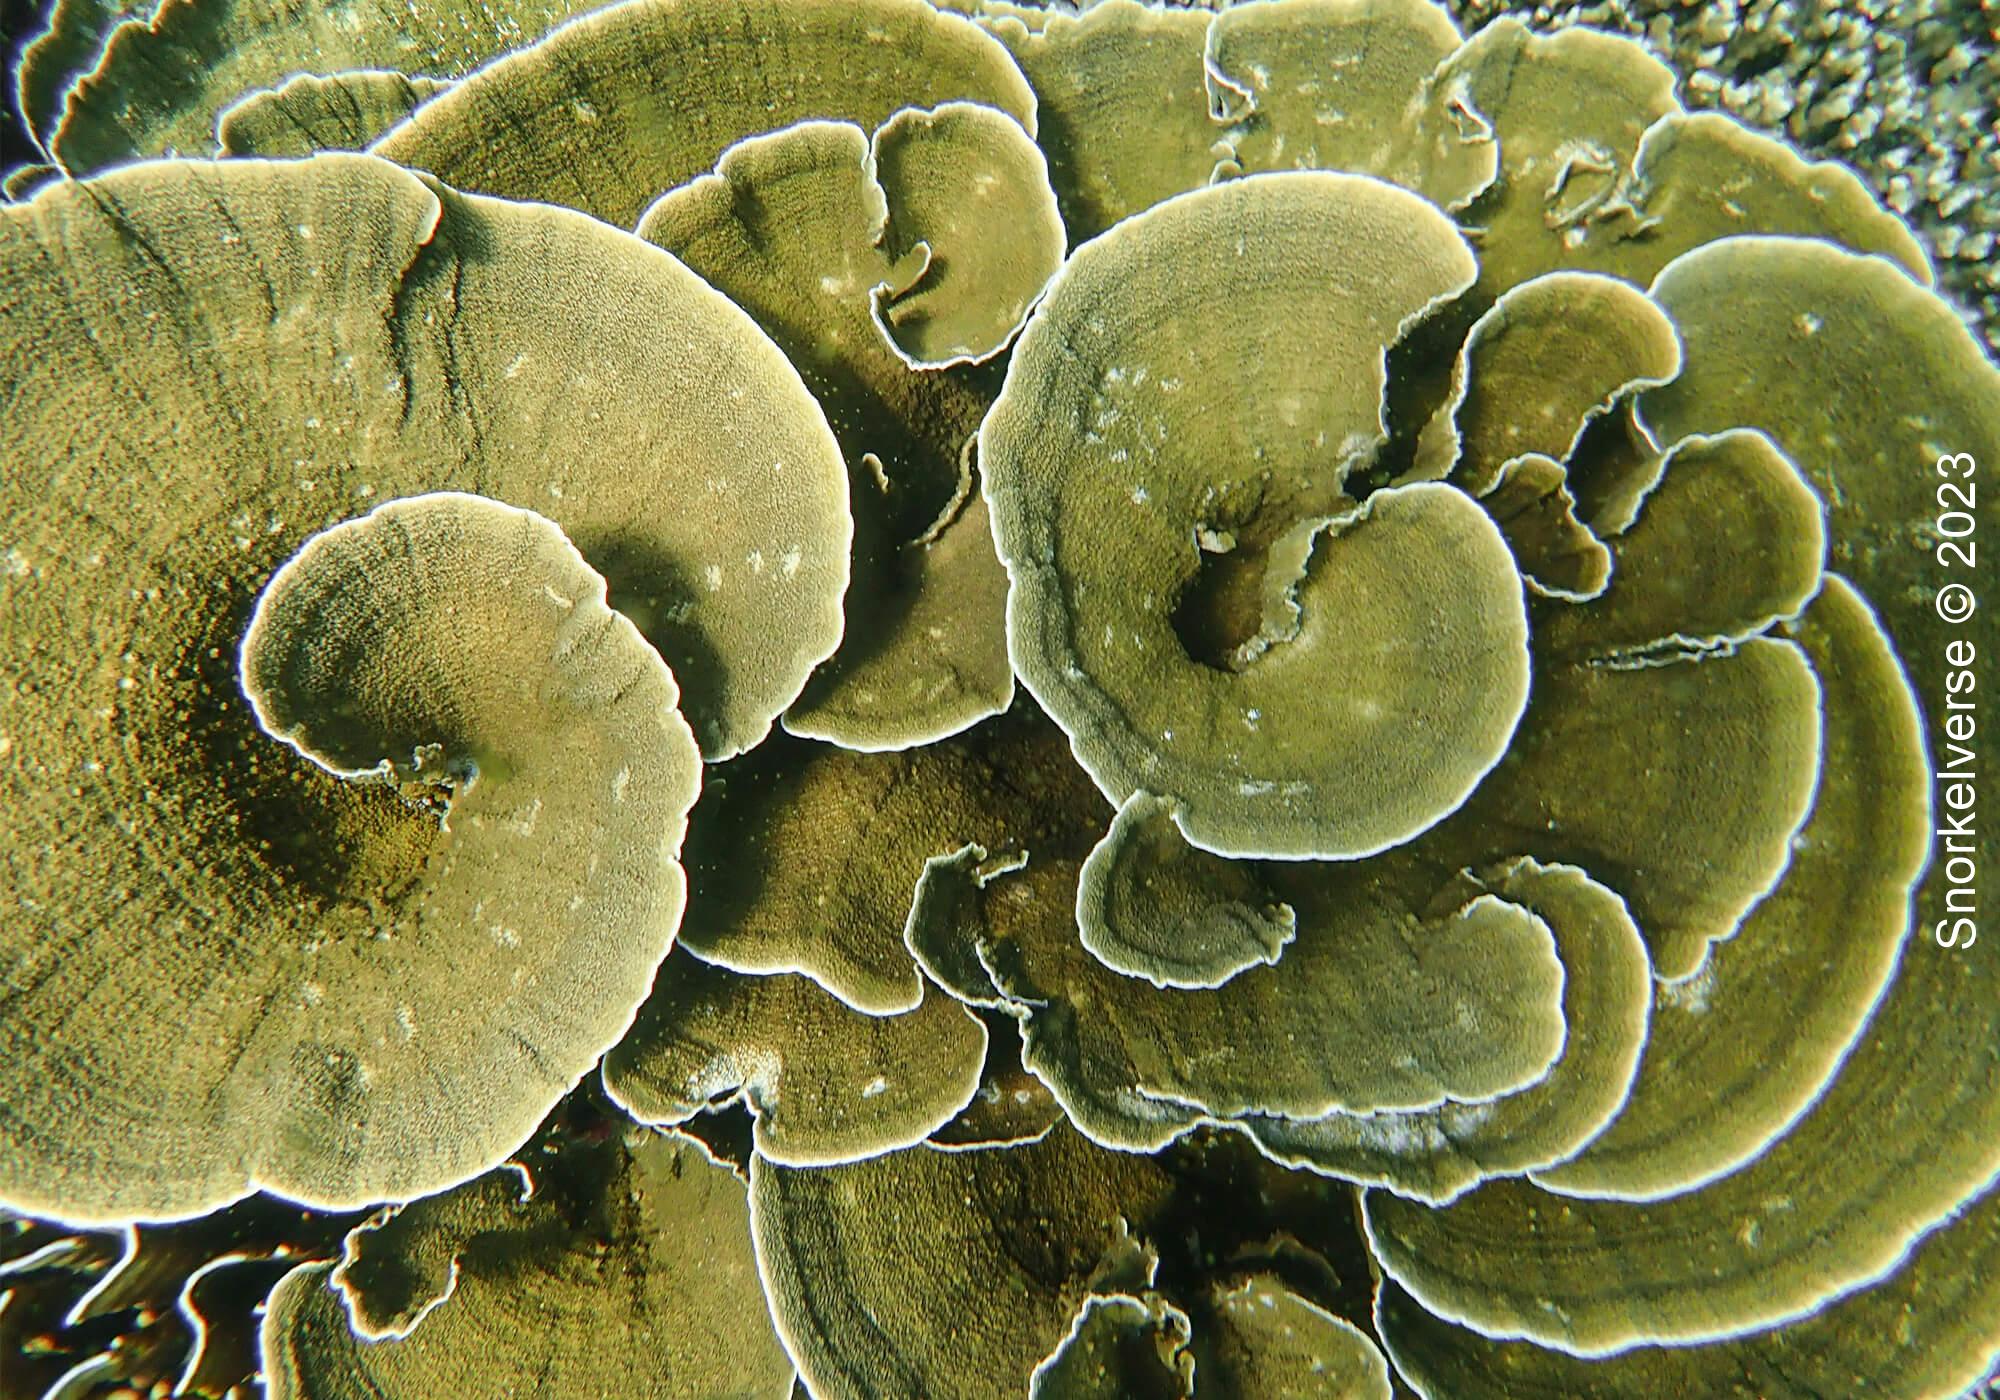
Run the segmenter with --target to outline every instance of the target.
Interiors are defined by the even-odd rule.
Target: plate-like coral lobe
[[[1535,593],[1576,603],[1601,595],[1611,576],[1611,553],[1600,538],[1581,519],[1565,465],[1549,457],[1530,452],[1509,461],[1502,467],[1492,489],[1481,501],[1508,542],[1522,574],[1523,582]]]
[[[0,221],[6,331],[0,373],[17,403],[0,432],[6,556],[5,848],[36,855],[8,865],[4,946],[7,1181],[1,1196],[90,1220],[175,1215],[210,1208],[263,1182],[321,1202],[355,1203],[437,1188],[504,1153],[622,1028],[673,932],[671,890],[644,896],[618,879],[668,877],[679,831],[650,775],[678,772],[674,680],[627,624],[606,663],[620,684],[654,671],[654,732],[592,751],[593,705],[616,717],[612,693],[555,684],[570,658],[542,582],[582,615],[612,616],[575,570],[531,579],[524,556],[497,556],[514,574],[480,578],[476,560],[406,556],[406,587],[456,591],[410,623],[408,674],[311,675],[313,685],[381,677],[374,714],[410,716],[428,687],[441,702],[485,660],[525,690],[512,733],[555,724],[527,789],[484,760],[484,795],[519,807],[451,827],[386,787],[347,783],[261,733],[237,686],[237,642],[270,575],[315,530],[392,496],[450,486],[541,505],[639,599],[689,581],[684,614],[653,633],[687,661],[679,690],[720,748],[762,733],[836,637],[847,553],[843,478],[831,434],[782,355],[741,314],[655,249],[568,212],[459,199],[371,158],[338,156],[297,163],[157,164],[51,190]],[[370,1056],[476,1055],[505,1072],[458,1061],[440,1086],[418,1153],[408,1115],[363,1132],[355,1109],[394,1078]],[[520,882],[428,908],[444,848],[520,840]],[[446,712],[333,760],[342,769],[414,762],[413,745],[445,744],[448,763],[479,757],[459,714]],[[440,935],[452,910],[497,966],[459,1008],[444,946],[406,936],[416,922]],[[577,925],[579,958],[532,920],[569,913],[552,890],[565,883],[626,913]],[[749,424],[704,391],[718,366],[760,391],[766,411]],[[680,308],[685,328],[672,343],[632,329],[631,307]],[[621,792],[633,817],[657,812],[651,837],[613,837]],[[737,550],[799,560],[753,579]],[[734,478],[734,505],[711,516],[709,486]],[[702,511],[654,509],[674,481]],[[706,558],[725,578],[712,592],[697,581]],[[737,512],[756,499],[770,512],[760,526]]]
[[[810,1171],[753,1163],[750,1201],[758,1256],[776,1322],[811,1392],[819,1396],[919,1395],[971,1399],[993,1395],[998,1377],[1026,1378],[1065,1338],[1073,1316],[1091,1292],[1150,1283],[1151,1266],[1133,1235],[1143,1233],[1172,1192],[1171,1177],[1153,1160],[1096,1149],[1070,1129],[1059,1127],[1040,1143],[998,1152],[947,1153],[923,1148],[849,1166]]]
[[[361,150],[422,103],[450,86],[443,80],[378,69],[365,69],[320,76],[300,74],[276,87],[248,94],[221,112],[215,128],[221,153],[230,156],[306,156],[322,150]]]
[[[1441,63],[1426,83],[1432,100],[1450,103],[1446,114],[1482,127],[1498,157],[1494,180],[1466,207],[1468,220],[1482,229],[1478,300],[1488,301],[1539,274],[1567,266],[1590,218],[1613,196],[1647,129],[1658,119],[1679,111],[1673,71],[1638,44],[1581,27],[1539,35],[1517,18],[1501,17],[1481,30]]]
[[[1106,0],[1075,15],[1059,12],[982,15],[982,22],[1011,52],[1037,94],[1039,135],[1059,195],[1063,220],[1073,244],[1094,237],[1122,219],[1171,196],[1207,183],[1219,160],[1202,56],[1211,16],[1200,10],[1162,8],[1126,0]]]
[[[688,1139],[643,1132],[628,1147],[616,1137],[492,1173],[353,1233],[343,1265],[313,1264],[294,1271],[273,1293],[262,1328],[263,1368],[273,1400],[415,1400],[444,1393],[473,1400],[529,1395],[642,1395],[682,1400],[721,1396],[779,1400],[791,1393],[793,1366],[765,1317],[740,1180]],[[406,1305],[393,1328],[367,1327],[393,1299]]]
[[[1203,63],[1210,96],[1210,116],[1227,151],[1225,170],[1235,173],[1293,169],[1348,171],[1382,176],[1447,207],[1458,207],[1489,174],[1478,158],[1433,160],[1414,135],[1424,129],[1409,113],[1437,66],[1459,47],[1460,33],[1449,15],[1428,0],[1255,0],[1219,8],[1208,29]]]
[[[423,5],[367,0],[336,6],[287,4],[264,0],[179,0],[148,6],[73,2],[65,5],[53,32],[60,36],[75,32],[70,16],[92,9],[127,12],[133,17],[109,30],[109,39],[94,67],[66,91],[50,146],[63,168],[81,177],[134,159],[162,155],[204,156],[216,153],[218,115],[238,99],[306,72],[324,75],[372,68],[445,79],[456,77],[592,7],[594,0],[504,0],[500,3]],[[56,69],[57,46],[52,44],[36,69]]]
[[[1638,289],[1608,276],[1553,272],[1509,289],[1475,322],[1455,364],[1452,397],[1426,427],[1417,452],[1424,475],[1445,476],[1477,496],[1494,491],[1508,462],[1534,452],[1560,461],[1569,455],[1589,421],[1638,388],[1668,382],[1680,368],[1680,346],[1671,320]]]
[[[858,1010],[879,1016],[907,1012],[924,998],[924,983],[903,944],[904,928],[925,863],[976,841],[997,851],[1040,850],[1095,824],[1092,840],[1111,816],[1070,758],[1061,733],[1025,703],[963,736],[901,752],[870,754],[780,738],[714,773],[694,824],[688,854],[693,896],[683,942],[711,963],[749,973],[801,971]]]
[[[1741,1164],[1698,1189],[1652,1201],[1566,1201],[1512,1182],[1486,1186],[1447,1211],[1420,1216],[1386,1197],[1369,1197],[1373,1240],[1387,1270],[1433,1312],[1579,1354],[1602,1354],[1654,1341],[1693,1342],[1796,1322],[1840,1296],[1885,1280],[1932,1230],[1944,1245],[1964,1223],[1954,1213],[2000,1170],[1989,1085],[1994,962],[1910,942],[1888,990],[1818,1096],[1789,1094],[1774,1137],[1747,1150],[1727,1138],[1698,1174],[1733,1160]],[[1940,442],[1958,445],[1977,463],[2000,459],[1999,423],[1985,407],[2000,398],[2000,377],[1959,319],[1896,265],[1801,239],[1724,239],[1681,257],[1660,276],[1653,293],[1679,324],[1689,353],[1681,378],[1646,397],[1646,422],[1665,436],[1733,423],[1761,427],[1797,462],[1828,504],[1829,561],[1865,590],[1879,623],[1906,655],[1939,657],[1954,634],[1985,653],[1995,628],[1983,611],[1958,635],[1936,613],[1936,552],[1911,548],[1909,530],[1934,511]],[[1946,667],[1909,672],[1919,705],[1933,717],[1951,714]],[[1908,711],[1892,700],[1873,723],[1889,725],[1888,745],[1910,743]],[[1874,897],[1877,915],[1891,921],[1902,902],[1892,863]],[[1811,918],[1841,926],[1852,912],[1831,890]],[[1934,861],[1914,900],[1942,900],[1942,862]],[[1909,819],[1921,786],[1904,789],[1888,835]],[[1982,865],[1995,859],[1995,840],[1984,832],[1966,841]],[[1965,1345],[1995,1355],[1991,1328]],[[1673,1250],[1632,1245],[1633,1240],[1675,1239]]]
[[[1169,987],[1214,987],[1251,966],[1276,963],[1296,932],[1295,911],[1271,894],[1250,863],[1229,861],[1189,845],[1172,822],[1172,805],[1141,791],[1123,803],[1111,827],[1086,860],[1079,874],[1077,922],[1082,944],[1110,968]]]
[[[1551,656],[1602,661],[1722,649],[1762,634],[1780,619],[1795,617],[1821,589],[1825,541],[1821,502],[1797,469],[1761,432],[1738,430],[1713,438],[1685,437],[1663,458],[1661,482],[1645,497],[1637,521],[1609,537],[1613,580],[1601,597],[1549,612],[1536,642]]]
[[[1069,734],[1080,760],[1114,802],[1144,789],[1174,802],[1176,822],[1194,843],[1222,853],[1302,858],[1361,856],[1409,838],[1455,808],[1504,751],[1528,691],[1525,601],[1512,558],[1493,521],[1457,489],[1425,483],[1380,493],[1357,507],[1342,488],[1383,439],[1384,354],[1407,327],[1472,280],[1471,254],[1435,206],[1383,182],[1352,175],[1259,175],[1175,199],[1127,221],[1073,255],[1017,348],[1003,393],[980,431],[984,486],[1009,579],[1009,645],[1018,673]],[[1217,665],[1195,659],[1185,633],[1233,621],[1197,618],[1224,589],[1204,559],[1214,555],[1256,615]]]
[[[626,621],[604,605],[605,584],[547,520],[477,496],[440,494],[398,501],[312,538],[261,594],[242,648],[242,685],[262,727],[347,784],[319,857],[339,872],[339,897],[301,900],[228,849],[184,866],[178,914],[124,896],[125,918],[67,945],[62,966],[16,986],[13,1108],[5,1160],[7,1196],[95,1216],[181,1214],[260,1184],[307,1202],[345,1206],[436,1191],[509,1152],[623,1029],[676,931],[685,882],[676,859],[701,768],[669,671]],[[143,1084],[186,1110],[182,1123],[152,1112],[65,1110],[69,1096]],[[142,1036],[100,1024],[107,1007],[158,1032]],[[198,1000],[202,1039],[187,1038],[181,999]],[[472,984],[455,974],[470,959],[485,970]]]
[[[602,1075],[607,1092],[640,1122],[674,1125],[739,1092],[756,1119],[754,1146],[762,1159],[790,1166],[825,1166],[912,1147],[967,1108],[979,1084],[987,1047],[985,1027],[967,1009],[933,987],[915,1009],[890,1017],[856,1012],[802,974],[747,976],[704,964],[683,952],[666,962],[629,1035],[607,1055]]]
[[[1537,1176],[1542,1184],[1563,1193],[1649,1197],[1678,1193],[1739,1166],[1792,1124],[1825,1087],[1876,1006],[1910,931],[1910,893],[1926,862],[1931,825],[1930,782],[1915,696],[1876,618],[1849,583],[1833,574],[1808,610],[1787,629],[1803,647],[1822,685],[1825,749],[1819,783],[1784,882],[1752,911],[1735,940],[1712,948],[1694,984],[1660,988],[1632,1101],[1580,1158]]]
[[[2000,1191],[1989,1188],[1949,1230],[1919,1242],[1891,1279],[1874,1288],[1848,1296],[1791,1325],[1700,1347],[1642,1347],[1614,1357],[1586,1359],[1523,1342],[1499,1340],[1430,1316],[1394,1281],[1384,1282],[1376,1314],[1380,1331],[1401,1375],[1427,1400],[1569,1400],[1584,1394],[1599,1400],[1651,1400],[1664,1395],[1714,1396],[1737,1400],[1819,1400],[1864,1385],[1879,1395],[1942,1397],[1971,1393],[2000,1356],[1993,1320],[2000,1307],[2000,1274],[1991,1266],[2000,1248]]]
[[[964,18],[939,12],[924,0],[628,0],[565,25],[544,40],[492,63],[386,135],[375,149],[384,156],[477,192],[566,204],[628,228],[660,193],[704,173],[736,141],[814,118],[851,121],[872,130],[901,109],[964,99],[997,107],[1034,132],[1035,98],[1004,49]]]
[[[1182,990],[1116,972],[1078,944],[1074,915],[1080,871],[1073,860],[1030,857],[1023,869],[980,877],[961,855],[929,862],[905,936],[917,957],[954,995],[1010,1011],[1024,1022],[1027,1064],[1050,1085],[1078,1127],[1100,1142],[1129,1150],[1157,1149],[1203,1118],[1263,1113],[1309,1118],[1330,1112],[1433,1107],[1447,1099],[1473,1103],[1520,1089],[1541,1079],[1563,1047],[1564,1029],[1559,1005],[1564,978],[1547,926],[1527,909],[1478,888],[1436,884],[1430,872],[1356,865],[1274,866],[1265,876],[1297,910],[1299,937],[1276,966],[1256,966],[1211,989]]]
[[[972,365],[1003,349],[1062,258],[1063,238],[1041,154],[1013,117],[989,107],[952,102],[934,111],[906,110],[872,134],[845,122],[808,121],[741,141],[723,153],[716,170],[662,195],[640,218],[639,235],[671,251],[748,311],[786,351],[821,402],[848,459],[856,521],[856,556],[843,645],[785,717],[790,731],[866,750],[902,748],[942,738],[1004,708],[1014,691],[1004,640],[1005,576],[993,551],[984,502],[973,500],[968,447],[997,388],[997,372]]]
[[[1085,1299],[1064,1342],[1034,1371],[1029,1389],[1029,1400],[1192,1400],[1194,1359],[1186,1350],[1190,1320],[1176,1308],[1155,1297],[1095,1294]]]
[[[151,8],[142,0],[55,0],[48,6],[45,25],[21,47],[12,80],[19,112],[35,144],[47,155],[70,87],[97,63],[110,35],[126,20]]]
[[[1878,203],[1854,172],[1833,161],[1809,163],[1787,144],[1749,129],[1720,114],[1670,112],[1647,130],[1618,189],[1575,228],[1573,263],[1643,284],[1681,254],[1713,240],[1746,233],[1795,235],[1827,240],[1861,253],[1878,253],[1897,262],[1926,287],[1934,280],[1928,256],[1908,226]]]
[[[1477,1103],[1448,1103],[1415,1112],[1335,1113],[1315,1120],[1254,1115],[1239,1121],[1257,1144],[1278,1161],[1390,1189],[1410,1198],[1441,1205],[1490,1176],[1521,1174],[1572,1157],[1623,1112],[1645,1052],[1654,986],[1643,940],[1621,899],[1573,867],[1547,866],[1523,858],[1482,873],[1482,884],[1536,912],[1550,928],[1562,960],[1565,1038],[1561,1056],[1544,1077],[1512,1093]]]
[[[926,262],[913,283],[875,299],[882,331],[913,367],[934,368],[989,359],[1010,343],[1064,256],[1064,231],[1049,186],[1045,158],[1016,121],[1003,111],[958,101],[927,112],[905,108],[879,127],[872,144],[872,160],[888,200],[884,253],[895,262],[921,251]]]
[[[1250,1277],[1230,1287],[1218,1287],[1212,1300],[1216,1334],[1207,1338],[1196,1372],[1211,1391],[1248,1400],[1263,1396],[1322,1396],[1332,1400],[1389,1400],[1393,1393],[1387,1360],[1371,1339],[1355,1324],[1334,1316],[1284,1286],[1280,1279],[1267,1275]]]
[[[14,421],[10,455],[55,442],[89,459],[163,455],[171,432],[202,461],[163,467],[167,480],[212,482],[211,540],[252,539],[211,572],[220,578],[262,577],[299,529],[336,520],[387,497],[437,489],[471,490],[535,509],[559,523],[611,583],[614,600],[670,662],[705,756],[720,759],[756,743],[839,639],[851,535],[843,468],[823,416],[781,353],[742,312],[680,265],[626,235],[563,210],[452,195],[374,159],[328,156],[301,163],[161,163],[59,190],[11,215],[12,282],[33,294],[9,307],[23,356],[15,383],[62,383]],[[74,427],[89,404],[151,405],[118,435],[79,435]],[[109,470],[64,477],[98,515],[118,514],[103,493],[131,480]],[[62,268],[89,268],[90,297],[65,305]],[[135,331],[119,334],[111,321],[131,305],[143,307]],[[17,528],[20,540],[46,528],[38,516]],[[60,265],[44,262],[37,248],[64,247]],[[179,386],[176,395],[148,394],[149,382]]]

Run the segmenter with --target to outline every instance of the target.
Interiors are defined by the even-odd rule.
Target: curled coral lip
[[[715,170],[659,197],[639,219],[639,235],[673,252],[748,310],[788,353],[823,404],[849,463],[857,539],[842,648],[784,716],[788,731],[866,751],[901,749],[945,738],[1005,708],[1014,686],[998,627],[1006,585],[972,481],[971,440],[995,390],[995,373],[979,364],[1004,351],[1063,254],[1063,236],[1042,154],[1014,118],[994,108],[954,101],[929,111],[905,109],[870,134],[850,122],[806,121],[739,142],[722,153]]]
[[[1179,196],[1129,220],[1072,255],[1014,353],[1006,386],[980,431],[983,482],[1009,578],[1009,652],[1024,682],[1070,735],[1078,757],[1113,802],[1145,789],[1170,799],[1182,833],[1219,854],[1350,860],[1404,842],[1456,807],[1502,755],[1528,695],[1527,618],[1514,561],[1492,520],[1457,489],[1421,483],[1380,491],[1356,507],[1342,489],[1384,439],[1381,404],[1387,346],[1473,280],[1473,258],[1441,212],[1410,193],[1373,178],[1314,173],[1256,176]],[[1244,557],[1243,586],[1260,597],[1255,635],[1222,669],[1193,662],[1173,620],[1206,585],[1195,577],[1200,552]],[[1308,335],[1348,370],[1313,383]]]
[[[742,314],[661,252],[575,213],[458,196],[369,157],[328,155],[301,162],[154,163],[51,189],[6,214],[8,344],[46,347],[14,380],[37,408],[9,418],[4,495],[9,526],[48,567],[9,574],[8,850],[45,852],[10,880],[9,1017],[20,1029],[0,1199],[92,1224],[187,1216],[262,1187],[326,1207],[436,1191],[508,1153],[623,1031],[679,921],[681,816],[697,789],[680,697],[720,752],[761,735],[837,638],[849,532],[842,470],[823,417],[781,355]],[[692,660],[675,679],[559,530],[488,499],[453,493],[304,539],[375,499],[459,484],[534,499],[615,563],[620,600],[643,599],[720,550],[798,548],[798,569],[688,598],[654,635]],[[739,497],[772,506],[766,526],[705,526],[640,512],[632,481],[667,464],[735,476]],[[768,414],[755,430],[693,393],[672,423],[637,408],[628,385],[692,388],[693,350],[703,377],[720,364],[763,392]],[[601,293],[622,286],[627,297],[687,315],[677,344],[635,334]],[[417,797],[451,786],[450,828],[353,777],[391,774]],[[508,308],[519,295],[580,305],[569,318],[517,324]],[[448,987],[447,964],[479,954],[494,974],[475,989]],[[54,290],[72,264],[95,268],[87,297]],[[183,1003],[194,1008],[183,1047],[159,1062]],[[85,441],[62,425],[84,419],[118,426]],[[506,353],[467,358],[479,325]],[[611,393],[593,414],[573,412],[586,392]],[[77,1093],[104,1097],[103,1112],[74,1112]]]

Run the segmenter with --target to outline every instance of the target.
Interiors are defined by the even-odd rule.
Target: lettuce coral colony
[[[1941,777],[2000,643],[1992,612],[1944,608],[1948,544],[1996,518],[1977,478],[2000,463],[2000,371],[1935,284],[1926,245],[1855,174],[1680,98],[1674,71],[1626,36],[1497,19],[1469,34],[1431,0],[1255,0],[1206,8],[965,0],[623,0],[614,4],[60,0],[16,76],[43,160],[12,175],[0,223],[0,1390],[15,1395],[1083,1397],[1947,1397],[2000,1362],[2000,1097],[1992,1093],[2000,954],[1931,937],[1961,866],[2000,869],[2000,849]]]

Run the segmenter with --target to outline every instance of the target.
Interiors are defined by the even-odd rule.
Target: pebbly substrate
[[[1711,3],[1640,0],[1524,4],[1507,0],[1445,0],[1467,33],[1506,12],[1546,30],[1580,24],[1637,37],[1681,75],[1680,98],[1689,109],[1720,109],[1765,132],[1784,137],[1814,158],[1839,160],[1856,170],[1917,232],[1935,260],[1939,290],[1960,307],[1996,360],[2000,360],[2000,0],[1715,0]]]

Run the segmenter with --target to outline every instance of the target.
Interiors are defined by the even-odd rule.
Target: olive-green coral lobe
[[[373,148],[383,155],[481,193],[562,203],[627,228],[659,194],[703,173],[735,142],[807,119],[849,120],[871,131],[901,109],[964,99],[996,106],[1033,132],[1036,99],[1004,50],[965,19],[936,11],[924,0],[630,0],[584,16],[485,67],[393,129]]]
[[[980,430],[982,481],[1010,582],[1007,635],[1017,674],[1070,735],[1078,757],[1113,802],[1144,789],[1176,803],[1175,820],[1193,842],[1222,854],[1351,859],[1405,840],[1454,808],[1502,753],[1527,694],[1526,622],[1520,581],[1497,527],[1455,488],[1421,484],[1379,493],[1358,506],[1343,494],[1346,478],[1383,440],[1384,352],[1414,323],[1473,279],[1472,254],[1436,208],[1370,177],[1299,173],[1255,176],[1175,198],[1127,220],[1072,255],[1015,351],[1004,390]],[[1234,557],[1262,595],[1262,621],[1222,665],[1196,659],[1175,619],[1205,590],[1203,556]]]
[[[632,862],[665,879],[679,829],[660,808],[651,843],[616,833],[665,800],[650,776],[674,763],[675,691],[717,749],[754,741],[836,639],[848,551],[844,483],[831,433],[782,355],[735,309],[657,249],[568,211],[459,197],[367,156],[291,161],[162,162],[55,187],[0,214],[0,277],[20,293],[1,308],[0,377],[16,406],[0,428],[8,709],[0,838],[37,859],[7,867],[15,916],[0,929],[7,994],[5,1196],[34,1209],[106,1222],[195,1214],[263,1185],[323,1205],[354,1205],[435,1190],[496,1161],[619,1032],[673,934],[675,900]],[[328,766],[352,772],[390,759],[410,787],[346,781],[263,733],[238,687],[237,647],[260,591],[309,535],[387,499],[443,488],[536,506],[602,566],[616,604],[676,591],[677,616],[649,620],[678,673],[608,608],[603,579],[567,549],[500,548],[484,581],[466,553],[402,555],[381,573],[384,614],[369,614],[365,589],[341,604],[339,637],[409,635],[341,675],[305,664],[309,713],[338,718],[341,684],[372,687],[358,714],[401,720],[356,748],[353,723]],[[763,498],[764,522],[650,509],[688,471],[734,477],[740,502]],[[509,719],[544,704],[548,743],[471,732],[463,695],[510,684],[525,691]],[[515,895],[450,882],[456,852],[512,846]],[[615,741],[592,717],[619,713],[589,669],[625,655],[626,707],[659,733]],[[710,553],[732,538],[776,556],[796,545],[801,567],[760,581]],[[706,391],[718,368],[761,390],[768,411],[749,425]],[[631,304],[680,307],[685,329],[674,343],[632,327]],[[364,1128],[394,1082],[436,1101],[414,1143],[414,1099]],[[604,907],[562,939],[564,888]],[[452,607],[497,636],[469,649],[448,622]],[[485,975],[458,986],[440,973],[477,950]],[[438,779],[460,783],[447,831],[433,802]],[[704,554],[728,575],[713,594],[699,582]],[[434,1080],[419,1068],[434,1050],[458,1064]],[[405,617],[425,579],[444,592]]]

